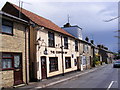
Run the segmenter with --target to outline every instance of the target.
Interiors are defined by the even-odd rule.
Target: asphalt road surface
[[[99,69],[95,71],[81,76],[71,80],[69,80],[65,82],[59,83],[45,88],[107,88],[105,89],[110,90],[114,88],[119,88],[120,90],[120,68],[113,68],[112,64],[109,64],[107,65],[103,68],[99,68]]]

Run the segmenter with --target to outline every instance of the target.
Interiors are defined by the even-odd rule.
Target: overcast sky
[[[113,37],[117,35],[118,34],[114,31],[118,30],[118,21],[117,19],[110,22],[104,22],[104,20],[108,20],[110,19],[118,16],[118,0],[22,0],[26,2],[23,4],[23,8],[24,8],[37,14],[41,16],[50,20],[56,24],[61,27],[66,23],[67,23],[67,16],[69,13],[70,19],[70,24],[73,25],[77,25],[83,29],[83,40],[87,35],[90,39],[94,39],[96,45],[97,44],[102,44],[110,48],[110,50],[115,51],[117,51],[117,38]],[[1,1],[0,2],[0,8],[8,1],[17,5],[19,4],[18,0],[3,0]]]

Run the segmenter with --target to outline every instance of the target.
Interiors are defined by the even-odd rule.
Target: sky
[[[24,8],[41,16],[50,20],[56,24],[61,27],[66,23],[68,22],[68,16],[67,18],[68,14],[70,18],[70,24],[73,25],[77,25],[82,28],[83,38],[83,40],[86,36],[90,38],[91,39],[93,39],[96,45],[98,44],[102,44],[106,46],[112,51],[117,51],[118,41],[114,36],[117,36],[118,25],[118,21],[117,19],[109,22],[105,22],[103,21],[108,20],[118,16],[118,0],[25,0],[25,2],[23,4],[23,8]],[[19,0],[1,0],[0,3],[0,10],[6,2],[7,1],[8,1],[17,5],[19,5]]]

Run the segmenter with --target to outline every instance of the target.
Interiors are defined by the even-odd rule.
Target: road
[[[114,68],[113,69],[112,64],[110,64],[106,65],[104,68],[101,68],[95,71],[81,76],[71,80],[69,80],[65,82],[64,82],[54,85],[47,87],[45,88],[106,88],[108,90],[112,88],[119,88],[120,90],[120,82],[119,84],[120,80],[120,68]]]

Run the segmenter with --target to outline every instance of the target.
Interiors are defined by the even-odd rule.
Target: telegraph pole
[[[109,20],[104,20],[104,22],[108,22],[112,21],[116,19],[118,19],[118,28],[117,33],[118,31],[118,36],[114,36],[118,38],[118,54],[120,54],[120,0],[118,3],[118,16]]]

